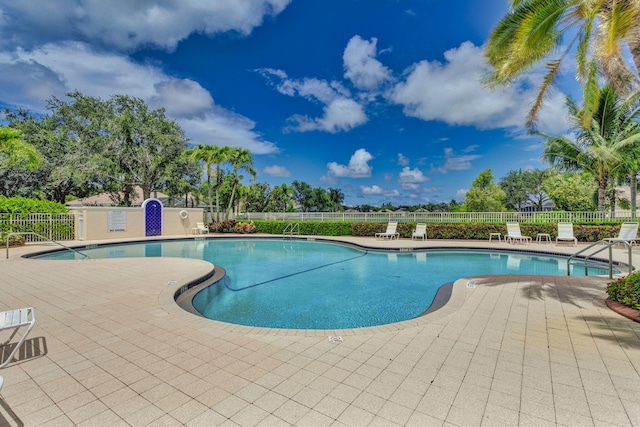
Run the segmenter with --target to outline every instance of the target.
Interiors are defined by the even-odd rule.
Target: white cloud
[[[194,144],[203,144],[246,148],[254,154],[270,154],[279,152],[277,145],[272,142],[263,140],[261,136],[253,130],[255,126],[255,122],[245,117],[215,106],[209,111],[208,111],[201,116],[181,119],[177,121]]]
[[[393,80],[390,70],[376,59],[376,50],[377,39],[373,38],[369,41],[363,40],[358,34],[350,39],[344,51],[343,58],[345,72],[344,76],[352,82],[357,88],[367,90],[375,90],[385,83]]]
[[[256,26],[261,25],[265,16],[275,16],[285,9],[291,0],[210,0],[206,1],[192,0],[135,1],[123,0],[95,1],[91,0],[31,0],[27,1],[2,1],[3,19],[0,26],[0,39],[5,46],[17,44],[30,47],[45,43],[75,39],[121,50],[131,50],[144,46],[158,47],[170,50],[193,33],[213,34],[232,31],[248,36]]]
[[[157,94],[150,97],[148,101],[149,106],[153,108],[165,107],[168,115],[175,117],[188,117],[201,114],[212,106],[214,102],[211,94],[196,82],[189,79],[172,79],[160,81],[153,86]]]
[[[301,96],[311,101],[323,104],[323,115],[319,117],[311,117],[304,115],[293,115],[288,120],[293,123],[285,130],[302,132],[313,131],[324,131],[332,133],[350,130],[367,122],[368,118],[362,105],[352,99],[347,89],[338,82],[332,82],[311,78],[297,80],[289,78],[284,71],[272,69],[259,69],[255,71],[268,79],[278,92],[288,96]]]
[[[480,155],[459,155],[455,154],[452,148],[445,148],[444,151],[446,160],[444,165],[433,169],[439,172],[445,174],[452,171],[468,170],[472,168],[471,162],[481,157]]]
[[[483,85],[482,78],[488,71],[483,56],[483,49],[468,41],[444,53],[445,63],[424,60],[415,64],[406,71],[404,80],[387,93],[389,99],[403,106],[403,110],[406,115],[429,121],[434,120],[443,121],[451,125],[473,126],[480,129],[514,128],[523,129],[532,100],[537,95],[538,86],[535,82],[540,78],[534,73],[527,76],[523,82],[515,83],[505,89],[490,90]],[[539,128],[548,132],[557,133],[567,129],[565,100],[565,96],[559,92],[550,95],[540,113]]]
[[[398,153],[398,162],[397,160],[398,165],[403,166],[408,166],[409,164],[409,159],[401,153]]]
[[[66,93],[78,90],[85,95],[107,99],[114,94],[121,93],[143,99],[153,108],[165,107],[168,117],[176,120],[193,143],[224,145],[247,148],[255,154],[278,153],[277,145],[264,139],[254,131],[255,124],[252,120],[216,105],[209,92],[193,80],[176,78],[166,75],[158,68],[148,65],[141,65],[121,55],[94,51],[85,44],[78,42],[69,42],[56,45],[50,44],[31,50],[18,49],[12,53],[0,53],[0,89],[3,104],[27,108],[35,112],[45,112],[45,100],[55,95],[63,100]]]
[[[385,190],[381,187],[377,185],[368,186],[362,185],[361,184],[360,189],[361,193],[367,195],[381,195],[383,194]]]
[[[421,184],[429,180],[418,168],[411,169],[407,166],[400,172],[398,180],[398,184],[402,189],[415,191],[420,188]]]
[[[263,172],[268,175],[274,177],[288,177],[290,176],[290,172],[286,167],[277,165],[271,165],[273,166],[268,166],[263,169]]]
[[[456,192],[456,196],[458,199],[462,199],[466,197],[466,192],[467,194],[468,189],[460,189]]]
[[[294,124],[287,129],[301,132],[312,131],[324,131],[332,133],[351,130],[351,129],[367,122],[368,119],[361,105],[351,99],[339,98],[331,102],[322,109],[324,113],[323,117],[311,118],[307,116],[295,115],[289,118]]]
[[[372,167],[367,163],[375,158],[363,148],[357,150],[351,157],[348,165],[344,165],[333,162],[328,163],[327,166],[328,171],[326,176],[333,177],[364,178],[370,177],[372,172]]]
[[[395,189],[385,189],[377,185],[367,186],[361,184],[360,189],[361,194],[366,195],[379,195],[387,197],[398,197],[401,193]]]

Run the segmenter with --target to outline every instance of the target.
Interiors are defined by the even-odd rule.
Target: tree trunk
[[[216,197],[216,222],[220,221],[219,209],[220,205],[219,200],[219,190],[222,183],[222,180],[221,171],[218,165],[216,171],[216,185],[215,189]]]
[[[213,218],[213,203],[212,190],[210,173],[208,171],[207,173],[207,183],[208,181],[207,189],[207,193],[209,204],[209,212],[212,220]]]
[[[231,219],[230,218],[232,211],[233,203],[236,189],[237,185],[237,181],[235,179],[233,184],[232,191],[227,209],[227,219]]]
[[[606,186],[607,185],[603,186],[599,184],[598,187],[598,211],[601,212],[605,212],[606,198]]]
[[[629,178],[630,184],[630,196],[631,214],[631,218],[634,219],[636,218],[636,208],[637,188],[637,172],[632,173]]]

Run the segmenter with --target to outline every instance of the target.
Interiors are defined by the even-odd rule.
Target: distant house
[[[519,210],[522,212],[526,212],[547,211],[552,211],[556,209],[554,202],[550,199],[548,199],[544,201],[543,200],[542,209],[538,211],[538,206],[534,204],[529,200],[522,204]]]
[[[72,207],[85,206],[119,206],[119,200],[123,200],[124,194],[120,191],[117,197],[110,193],[105,192],[100,194],[84,198],[81,198],[67,202],[66,206]],[[171,198],[167,195],[160,192],[156,191],[151,193],[151,197],[157,199],[166,207],[185,207],[185,198],[183,197],[173,199],[173,203],[170,203]],[[144,201],[142,189],[138,186],[136,186],[131,196],[131,206],[136,207],[141,206]],[[191,195],[188,195],[188,207],[197,207],[199,205]]]

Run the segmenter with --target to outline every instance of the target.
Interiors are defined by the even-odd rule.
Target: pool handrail
[[[579,259],[581,264],[584,263],[585,275],[588,275],[588,262],[595,263],[598,261],[591,260],[592,257],[606,249],[609,249],[608,263],[609,267],[609,279],[613,278],[613,258],[612,249],[615,244],[623,243],[627,247],[628,253],[628,264],[629,274],[633,273],[632,256],[632,245],[629,241],[621,240],[604,239],[593,243],[570,256],[567,260],[567,275],[570,276],[570,265],[577,265],[578,256],[597,245],[604,245],[603,247]]]
[[[9,257],[9,241],[11,236],[18,235],[34,235],[39,237],[45,240],[58,245],[64,248],[80,255],[85,258],[89,258],[89,256],[79,251],[65,245],[57,241],[48,238],[38,233],[34,232],[11,232],[7,234],[6,243],[6,259],[10,258]]]
[[[291,236],[300,234],[299,227],[299,223],[289,223],[285,228],[283,231],[283,237],[286,237],[288,234],[291,238]]]

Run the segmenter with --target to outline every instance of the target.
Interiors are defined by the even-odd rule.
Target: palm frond
[[[560,38],[556,28],[565,11],[566,0],[537,0],[535,1],[519,1],[510,14],[501,21],[492,32],[485,50],[485,57],[492,69],[491,74],[484,80],[487,85],[499,85],[508,83],[537,62],[549,55],[559,44]]]
[[[527,116],[526,125],[530,132],[535,132],[535,125],[538,114],[542,106],[548,90],[559,73],[561,64],[561,58],[556,60],[553,60],[547,63],[546,67],[548,71],[544,77],[543,82],[540,87],[539,91]]]

